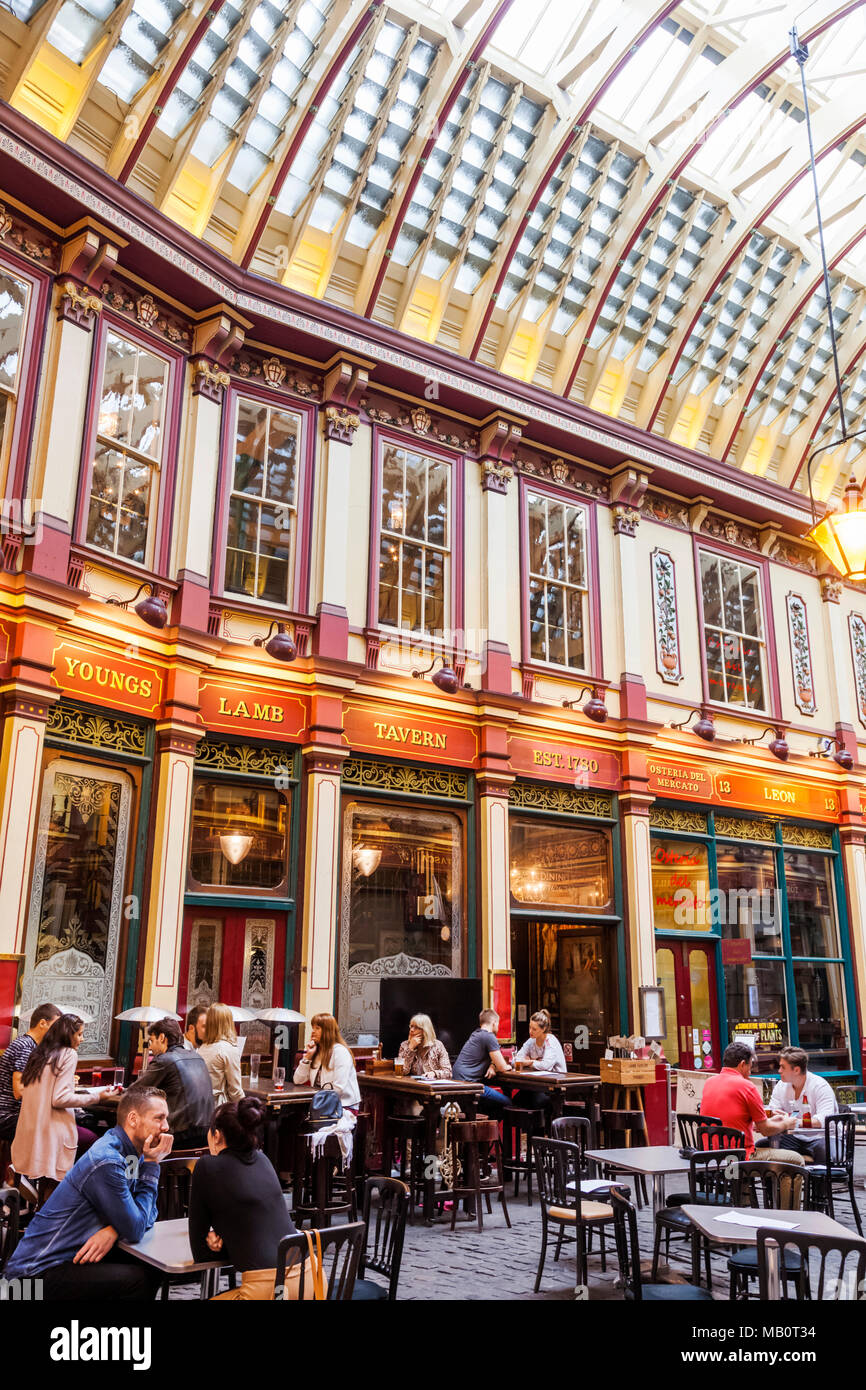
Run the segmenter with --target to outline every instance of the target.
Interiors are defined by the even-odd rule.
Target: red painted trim
[[[552,484],[537,484],[521,474],[519,481],[520,534],[519,561],[521,604],[521,651],[522,665],[547,675],[589,684],[604,683],[603,676],[594,677],[593,672],[603,672],[602,632],[598,545],[598,505]],[[541,496],[553,498],[583,511],[586,517],[588,600],[587,604],[589,649],[586,670],[581,672],[571,668],[543,662],[532,656],[528,607],[529,579],[528,492]]]
[[[453,106],[466,83],[466,69],[471,69],[483,52],[491,36],[512,5],[515,0],[499,0],[495,12],[476,40],[462,70],[456,78],[436,116],[433,132],[428,138],[416,163],[400,204],[386,247],[381,258],[373,288],[364,311],[365,317],[371,318],[388,268],[388,262],[395,246],[413,195],[423,173],[428,159],[437,141],[442,123],[446,120]]]
[[[80,456],[78,485],[73,530],[73,543],[110,563],[119,559],[112,553],[90,545],[86,539],[89,491],[98,423],[98,404],[104,366],[107,336],[110,329],[131,342],[152,352],[168,363],[169,368],[163,424],[163,443],[156,469],[158,477],[158,499],[156,511],[149,514],[149,525],[154,527],[147,546],[150,553],[143,566],[131,561],[123,561],[144,575],[148,570],[159,575],[168,574],[175,507],[178,455],[184,397],[185,356],[165,344],[163,340],[103,310],[94,335],[85,419]]]
[[[726,117],[734,109],[791,56],[788,46],[771,60],[747,88],[736,96],[689,147],[684,151],[630,235],[622,250],[618,265],[609,274],[584,333],[584,337],[563,393],[569,396],[594,328],[610,294],[622,263],[628,256],[659,205],[670,182],[680,177],[695,153]],[[852,0],[842,10],[805,33],[800,41],[810,44],[824,32],[862,6],[866,0]]]
[[[251,237],[238,262],[242,269],[248,269],[296,156],[321,104],[343,67],[346,59],[363,33],[372,21],[383,0],[370,0],[368,7],[353,28],[320,81],[309,103],[301,121],[278,168],[264,207],[257,221]]]
[[[295,551],[290,593],[284,606],[302,615],[309,611],[309,594],[317,412],[316,406],[308,402],[280,396],[255,385],[232,381],[223,401],[220,437],[220,460],[214,509],[211,569],[211,590],[214,596],[234,602],[249,604],[252,611],[274,609],[271,601],[260,601],[249,595],[232,593],[225,589],[225,556],[227,540],[229,499],[234,461],[236,410],[240,398],[257,401],[263,405],[297,414],[301,422],[301,436],[298,460]]]
[[[799,181],[809,173],[808,163],[782,187],[756,218],[752,219],[748,228],[736,242],[729,255],[711,283],[682,335],[671,363],[668,379],[655,404],[646,425],[647,430],[651,431],[665,398],[674,384],[672,379],[690,336],[703,311],[703,304],[711,298],[734,262],[748,243],[754,228],[759,228]],[[830,142],[816,154],[816,163],[838,147],[839,143],[847,139],[866,124],[866,117],[860,117],[832,138]]]
[[[470,360],[475,360],[480,349],[497,301],[515,253],[524,233],[526,222],[538,205],[548,184],[578,133],[575,127],[580,126],[587,118],[611,84],[626,65],[647,36],[651,32],[678,7],[678,0],[670,0],[661,13],[646,24],[630,42],[629,50],[620,57],[593,95],[569,121],[570,130],[563,139],[533,192],[520,226],[516,230],[504,258],[478,332],[469,353]]]
[[[384,444],[391,443],[397,447],[448,462],[452,467],[450,497],[451,506],[450,527],[450,611],[445,629],[456,639],[443,645],[448,649],[465,646],[465,523],[464,516],[465,460],[464,455],[395,429],[374,424],[372,432],[372,450],[367,622],[367,627],[384,635],[416,640],[419,646],[429,645],[430,637],[425,634],[381,627],[379,619],[379,555],[381,532],[382,457]],[[460,645],[456,641],[458,633],[462,639]]]
[[[160,116],[164,110],[168,100],[202,39],[226,1],[224,0],[210,0],[206,10],[167,77],[159,92],[159,100],[147,118],[118,176],[118,181],[124,185],[133,170]]]
[[[48,311],[51,294],[52,276],[36,271],[31,264],[5,248],[0,268],[26,282],[29,287],[26,325],[20,348],[21,362],[13,425],[3,497],[8,501],[25,498],[35,431],[34,427],[37,397],[48,330]]]
[[[733,447],[742,424],[749,404],[757,388],[764,371],[769,363],[775,350],[777,343],[799,318],[814,294],[823,284],[823,273],[818,273],[797,301],[793,309],[765,354],[757,370],[752,377],[752,383],[743,402],[732,431],[721,454],[721,459],[725,460]],[[828,268],[831,272],[850,251],[866,234],[866,227],[862,227],[839,251],[830,261]]]
[[[783,718],[777,656],[770,575],[770,562],[768,558],[719,541],[714,538],[703,538],[692,533],[696,597],[699,631],[703,700],[712,710],[725,713],[735,718],[742,714],[765,718],[768,724]],[[700,566],[700,551],[715,555],[725,556],[756,569],[760,575],[763,625],[764,632],[766,709],[761,712],[715,700],[710,696],[706,658],[705,633]]]

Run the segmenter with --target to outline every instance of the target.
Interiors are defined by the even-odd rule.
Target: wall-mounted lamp
[[[220,833],[219,839],[221,851],[228,862],[235,866],[241,862],[248,855],[253,843],[254,836],[240,832]]]
[[[168,619],[168,611],[164,600],[155,593],[153,585],[149,581],[144,581],[133,596],[126,600],[122,600],[115,598],[108,598],[107,602],[124,610],[128,610],[131,604],[135,604],[134,611],[139,618],[153,628],[161,630],[166,626]],[[146,588],[148,592],[147,597],[136,603],[139,596]]]
[[[451,665],[449,657],[441,657],[442,664],[440,668],[431,678],[433,684],[443,693],[453,696],[460,688],[460,681],[458,675]],[[412,670],[412,676],[416,679],[422,679],[433,670],[438,658],[434,656],[433,660],[427,668]]]
[[[809,756],[815,758],[832,758],[844,771],[850,771],[854,765],[854,758],[839,738],[823,736],[819,739],[819,746],[817,750],[810,750]]]
[[[297,654],[296,645],[291,636],[286,632],[284,624],[275,621],[271,623],[267,635],[254,638],[254,645],[263,648],[273,659],[283,662],[290,662],[294,660]]]
[[[763,730],[761,736],[740,740],[744,745],[753,746],[760,744],[769,733],[775,735],[767,745],[772,754],[782,761],[787,761],[790,751],[789,746],[784,736],[784,728],[777,726],[770,726]]]
[[[685,720],[679,723],[674,723],[669,726],[673,729],[686,729],[695,714],[699,714],[699,719],[689,730],[707,742],[713,742],[716,737],[716,730],[711,713],[704,705],[698,709],[693,710]]]
[[[600,687],[596,685],[582,687],[575,700],[563,700],[563,708],[574,708],[583,696],[588,693],[590,698],[581,707],[582,712],[588,719],[600,724],[605,723],[608,717],[608,712],[603,699],[600,695]]]

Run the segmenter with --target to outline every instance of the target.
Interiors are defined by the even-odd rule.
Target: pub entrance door
[[[515,971],[518,1042],[528,1038],[528,1022],[533,1012],[543,1008],[551,1014],[552,1030],[575,1063],[596,1062],[603,1054],[609,1034],[617,1032],[616,928],[598,923],[585,924],[513,917],[511,927],[512,961]]]
[[[664,989],[667,1035],[663,1042],[665,1056],[669,1064],[689,1070],[719,1070],[721,1063],[721,1041],[718,1019],[715,950],[714,944],[658,938],[656,950],[657,983]]]

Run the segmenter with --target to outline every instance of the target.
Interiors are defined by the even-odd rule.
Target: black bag
[[[327,1083],[323,1087],[317,1089],[311,1101],[309,1115],[311,1122],[326,1123],[333,1123],[340,1119],[343,1113],[343,1106],[338,1092],[333,1087],[331,1083]]]

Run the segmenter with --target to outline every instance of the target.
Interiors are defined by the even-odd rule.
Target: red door
[[[715,947],[692,941],[678,941],[665,938],[657,940],[656,959],[658,984],[664,988],[667,1034],[663,1044],[666,1058],[672,1065],[691,1070],[718,1070],[721,1063],[721,1039],[719,1033],[715,960]]]
[[[241,1005],[245,999],[256,999],[255,1007],[281,1006],[283,1002],[286,961],[286,914],[258,908],[251,911],[196,906],[185,909],[180,971],[179,1011],[193,1002]]]

